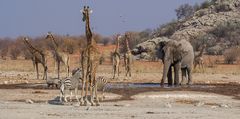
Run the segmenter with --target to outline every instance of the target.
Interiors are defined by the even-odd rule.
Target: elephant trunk
[[[163,74],[161,83],[162,87],[163,85],[166,80],[170,66],[171,66],[171,62],[169,61],[164,60],[166,61],[164,61]]]

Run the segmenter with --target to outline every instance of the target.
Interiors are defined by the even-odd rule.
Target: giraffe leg
[[[96,98],[96,106],[100,106],[98,95],[98,84],[95,79],[95,85],[94,90]]]
[[[131,70],[132,66],[131,68],[131,64],[129,67],[129,76],[132,77]]]
[[[91,106],[95,106],[95,104],[93,100],[94,100],[93,91],[94,91],[93,88],[93,81],[91,81],[90,86],[90,100]]]
[[[115,79],[116,67],[116,65],[113,65],[113,79]]]
[[[38,63],[36,63],[36,69],[37,75],[37,79],[39,79],[39,72]]]
[[[82,83],[82,87],[81,96],[80,105],[84,105],[84,96],[85,88],[86,80],[87,79],[83,78]],[[84,77],[85,77],[85,76],[84,75]]]
[[[119,61],[117,65],[117,70],[118,76],[119,78],[119,72],[120,74],[119,70],[120,72],[119,67]]]
[[[88,92],[89,80],[87,78],[87,81],[85,83],[86,90],[85,91],[84,102],[84,106],[87,106],[88,102]]]
[[[60,62],[58,62],[57,65],[57,69],[58,71],[57,70],[58,74],[58,79],[60,79]]]
[[[93,83],[95,83],[95,71],[93,71],[93,67],[92,65],[91,65],[90,69],[91,67],[90,72],[91,70],[90,75],[90,100],[91,106],[94,106],[95,105],[93,99],[94,98],[93,95],[93,85],[94,87]]]
[[[205,69],[203,63],[201,63],[201,65],[203,73],[205,72]]]
[[[69,76],[70,68],[69,63],[70,65],[70,59],[71,58],[67,57],[67,64],[66,62],[67,68],[67,76]]]
[[[58,66],[57,63],[56,59],[54,62],[54,72],[53,73],[55,74]]]

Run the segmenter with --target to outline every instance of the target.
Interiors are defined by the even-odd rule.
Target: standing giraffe
[[[200,53],[199,54],[195,56],[194,63],[194,68],[195,70],[198,65],[200,69],[201,68],[203,72],[204,70],[204,64],[203,53],[206,46],[207,45],[203,45],[201,51],[200,49]]]
[[[129,40],[128,42],[129,38],[129,33],[126,33],[125,35],[125,39],[126,53],[124,55],[124,61],[126,73],[125,75],[126,79],[128,76],[131,77],[132,63],[132,54],[129,47]]]
[[[49,32],[48,33],[46,37],[46,39],[50,39],[52,42],[53,43],[52,54],[55,61],[54,72],[56,69],[56,67],[57,65],[58,79],[60,79],[60,67],[61,63],[63,63],[66,69],[67,75],[68,77],[69,75],[69,63],[70,59],[68,53],[66,53],[61,51],[59,46],[52,34],[53,33]]]
[[[115,79],[115,78],[116,72],[118,77],[119,75],[120,58],[119,45],[120,37],[121,39],[121,35],[118,34],[116,39],[117,43],[116,41],[116,47],[112,55],[113,69],[113,79]]]
[[[32,59],[31,57],[33,64],[34,68],[36,69],[37,75],[37,79],[39,79],[39,74],[38,63],[42,64],[42,65],[44,69],[43,81],[45,79],[47,79],[47,68],[48,70],[46,61],[45,56],[45,54],[41,51],[34,47],[33,46],[29,41],[28,38],[24,37],[23,39],[24,43],[27,47],[32,56]]]
[[[87,105],[87,103],[88,87],[90,82],[90,102],[92,106],[95,105],[93,99],[93,94],[95,91],[96,101],[96,105],[99,106],[99,101],[97,93],[96,73],[98,66],[100,58],[100,53],[96,45],[97,45],[95,39],[94,41],[93,36],[90,27],[90,21],[89,17],[91,12],[92,12],[89,7],[90,6],[84,6],[84,9],[82,10],[81,11],[83,15],[82,21],[86,23],[85,30],[86,30],[87,46],[82,52],[81,58],[82,76],[82,89],[81,96],[80,105]],[[94,89],[93,87],[94,84]]]

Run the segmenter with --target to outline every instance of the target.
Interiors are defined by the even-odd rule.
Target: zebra
[[[107,78],[103,76],[99,76],[97,79],[97,87],[98,85],[97,89],[100,89],[102,92],[102,101],[105,97],[105,95],[104,94],[107,88],[108,83],[108,79]]]
[[[92,88],[94,92],[96,101],[96,105],[99,106],[100,104],[99,105],[99,100],[97,91],[100,90],[101,90],[102,95],[100,99],[101,99],[101,101],[105,98],[104,94],[107,87],[108,81],[108,79],[106,77],[102,76],[98,76],[94,83],[93,82]]]
[[[78,93],[78,88],[80,84],[80,80],[82,77],[82,72],[80,71],[83,71],[79,68],[77,68],[73,70],[72,73],[72,77],[68,77],[63,79],[63,80],[60,81],[60,102],[62,102],[62,98],[64,98],[64,101],[67,102],[68,102],[66,98],[66,90],[69,90],[70,92],[70,101],[72,101],[72,92],[74,89],[75,95],[75,96],[78,102],[79,102],[79,99],[77,95]]]

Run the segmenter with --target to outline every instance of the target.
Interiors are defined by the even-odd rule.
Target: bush
[[[176,14],[178,19],[184,19],[188,18],[192,16],[194,12],[194,10],[193,6],[192,6],[188,4],[184,4],[180,6],[176,9],[175,10]]]
[[[215,11],[218,12],[224,12],[232,10],[231,9],[229,5],[225,3],[221,3],[215,6]]]
[[[240,28],[240,22],[232,21],[228,21],[223,23],[222,23],[218,25],[215,29],[210,32],[211,33],[218,37],[222,37],[223,38],[228,35],[229,32],[232,32],[238,30],[239,32]]]
[[[201,4],[200,8],[203,9],[210,7],[210,6],[215,4],[216,0],[213,0],[209,1],[211,0],[207,0]]]
[[[12,60],[17,60],[17,57],[20,55],[21,51],[16,44],[12,44],[10,47],[10,56]]]
[[[5,60],[6,60],[6,57],[8,52],[8,48],[4,48],[6,49],[1,49],[0,54],[2,59]]]
[[[223,55],[224,55],[224,57],[225,63],[230,64],[234,64],[234,61],[235,63],[240,55],[240,48],[232,48],[227,50],[226,50]]]
[[[180,27],[178,26],[178,22],[176,20],[172,20],[172,21],[166,24],[161,25],[161,26],[154,31],[155,37],[161,37],[162,36],[169,37],[174,34],[176,30],[177,31]]]

